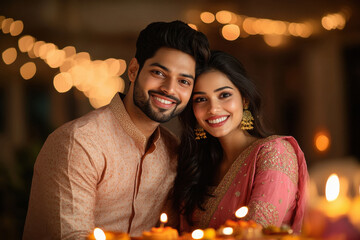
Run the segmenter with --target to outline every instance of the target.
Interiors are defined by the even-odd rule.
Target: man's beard
[[[134,88],[133,101],[136,106],[145,114],[152,120],[160,123],[164,123],[170,120],[174,117],[178,115],[183,111],[185,107],[181,108],[177,108],[181,102],[180,100],[171,96],[165,95],[164,93],[155,91],[149,91],[149,97],[147,100],[145,94],[142,89],[138,85],[138,79],[136,79],[134,83]],[[163,109],[159,108],[159,112],[154,111],[151,105],[150,100],[150,94],[151,92],[164,96],[171,99],[175,100],[176,104],[175,108],[169,112],[170,113],[166,113],[164,112],[169,111],[171,110]]]

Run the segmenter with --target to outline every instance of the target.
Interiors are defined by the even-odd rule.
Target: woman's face
[[[239,126],[241,122],[243,114],[243,100],[240,92],[234,84],[230,81],[226,75],[219,71],[213,71],[201,74],[197,79],[194,87],[193,98],[192,96],[194,114],[200,126],[204,128],[208,133],[215,137],[223,137],[235,131],[242,131]]]

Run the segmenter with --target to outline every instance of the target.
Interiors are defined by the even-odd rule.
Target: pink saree
[[[207,199],[204,205],[205,211],[196,208],[193,216],[194,226],[190,227],[186,222],[185,218],[181,216],[180,226],[180,230],[189,232],[197,228],[203,228],[211,227],[216,229],[228,219],[236,220],[235,214],[236,210],[243,206],[248,206],[249,212],[244,220],[253,220],[265,227],[271,225],[279,226],[283,224],[290,225],[295,232],[301,231],[305,208],[306,194],[306,186],[308,179],[308,173],[304,155],[296,141],[293,137],[285,136],[271,136],[264,139],[260,139],[256,141],[240,154],[220,183],[212,193],[214,196]]]

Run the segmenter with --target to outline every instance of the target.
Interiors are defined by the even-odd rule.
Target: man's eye
[[[156,70],[152,70],[152,73],[156,74],[154,75],[164,76],[164,74],[160,71]]]
[[[181,84],[188,85],[190,86],[192,84],[187,80],[183,79],[179,81]]]

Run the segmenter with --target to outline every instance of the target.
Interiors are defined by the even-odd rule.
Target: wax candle
[[[248,212],[248,208],[245,206],[244,206],[240,208],[235,212],[235,216],[239,219],[240,219],[244,218],[247,214]]]
[[[355,210],[352,207],[352,202],[347,195],[348,185],[348,180],[344,178],[339,178],[337,174],[331,174],[326,182],[325,191],[325,198],[320,199],[317,206],[311,208],[305,218],[304,225],[304,232],[307,236],[324,239],[336,239],[340,238],[347,239],[359,239],[360,237],[359,233],[349,219],[348,215]]]
[[[196,240],[202,239],[204,236],[204,231],[200,229],[197,229],[193,231],[191,235],[192,238]]]

